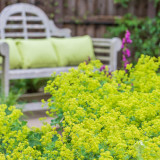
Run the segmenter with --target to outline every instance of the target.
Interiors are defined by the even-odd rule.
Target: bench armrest
[[[51,36],[64,37],[71,37],[71,30],[67,28],[61,29],[60,29],[57,27],[56,27],[55,23],[51,20],[50,19],[49,24],[51,35]]]
[[[111,52],[112,52],[111,57],[111,71],[113,71],[117,69],[117,63],[118,57],[118,53],[121,49],[122,43],[121,39],[117,37],[113,38],[112,39]]]
[[[118,51],[120,51],[121,47],[121,45],[122,43],[120,38],[115,37],[115,38],[110,39],[106,38],[92,38],[93,43],[94,51],[96,54],[96,58],[102,61],[103,62],[108,64],[109,62],[109,70],[111,71],[115,71],[117,68],[117,59]]]
[[[8,44],[4,42],[0,42],[0,57],[1,55],[3,59],[2,62],[2,72],[1,76],[2,82],[1,80],[2,86],[2,94],[5,94],[3,95],[8,96],[9,90],[9,48]]]
[[[0,56],[5,57],[9,57],[9,47],[7,43],[5,42],[0,42]]]

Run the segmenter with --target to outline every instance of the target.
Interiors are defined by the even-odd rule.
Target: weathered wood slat
[[[107,5],[107,1],[105,0],[100,0],[96,1],[98,2],[98,8],[100,8],[100,12],[99,10],[100,14],[101,15],[105,15]]]
[[[41,25],[35,24],[27,24],[26,27],[28,29],[45,29],[45,26],[40,24]]]
[[[101,38],[92,38],[93,44],[94,42],[101,43],[102,42],[107,43],[111,43],[111,39]]]
[[[121,16],[105,15],[97,15],[93,16],[90,16],[85,18],[81,16],[77,16],[76,19],[77,20],[79,20],[79,23],[77,24],[99,24],[103,25],[112,24],[116,24],[115,18],[116,19],[120,19],[123,17]],[[76,24],[78,23],[73,18],[72,16],[67,16],[69,15],[65,16],[64,17],[61,23]],[[58,23],[60,22],[56,21],[54,22]]]
[[[53,0],[55,1],[53,2],[57,4],[53,6],[53,10],[55,11],[54,14],[54,20],[59,22],[58,25],[58,27],[62,27],[63,12],[63,1],[65,0]]]
[[[15,33],[17,32],[13,33],[7,33],[6,32],[5,37],[24,37],[24,33],[20,32]]]
[[[110,53],[110,49],[102,48],[94,48],[94,52],[97,53]]]
[[[21,16],[10,16],[8,19],[8,21],[23,21],[23,17]],[[25,18],[27,19],[25,20],[30,21],[35,21],[33,22],[39,21],[37,22],[42,21],[42,19],[38,17],[34,16],[29,16]]]
[[[42,32],[30,33],[32,32],[29,33],[28,31],[28,37],[45,37],[46,35],[46,33]]]
[[[53,73],[54,72],[56,72],[58,74],[62,72],[68,72],[69,69],[74,68],[78,68],[76,67],[72,66],[74,67],[66,67],[50,68],[46,68],[30,69],[22,69],[24,70],[20,69],[10,70],[9,73],[9,79],[25,79],[40,78],[50,77]],[[1,70],[0,72],[1,74]]]
[[[96,29],[96,37],[103,37],[106,32],[106,26],[102,25],[101,26],[99,25]]]
[[[96,0],[91,0],[93,1],[89,0],[87,2],[88,9],[87,7],[88,13],[90,16],[94,15],[95,10],[96,6]]]
[[[86,2],[85,1],[87,0],[76,0],[77,2],[77,12],[78,16],[81,16],[79,17],[84,16],[85,16],[86,8]]]
[[[7,0],[1,0],[0,3],[0,11],[5,7],[6,1]]]
[[[77,34],[78,36],[82,36],[85,35],[86,27],[85,25],[78,25],[77,28]]]
[[[111,58],[110,57],[102,56],[96,56],[96,58],[102,61],[110,61]]]
[[[7,20],[10,21],[22,21],[23,19],[23,17],[21,16],[10,16],[10,18],[9,16]]]
[[[35,22],[38,21],[36,22],[42,21],[42,19],[38,17],[34,16],[30,16],[26,17],[26,19],[27,21],[31,21]]]
[[[68,0],[69,5],[66,7],[66,11],[67,15],[71,16],[75,14],[76,8],[76,0]]]
[[[45,29],[45,26],[43,25],[32,24],[28,24],[27,23],[26,28],[31,29]],[[12,24],[8,25],[10,24],[6,25],[5,29],[23,29],[23,25],[19,24],[19,25],[14,24],[10,25]]]
[[[114,5],[114,1],[112,0],[108,0],[107,7],[107,15],[114,15],[115,11]]]
[[[48,93],[40,92],[36,92],[38,93],[27,93],[20,96],[18,100],[20,101],[31,102],[33,102],[36,98],[37,101],[41,101],[42,99],[46,100],[50,97],[52,96]]]
[[[75,11],[76,5],[76,0],[68,0],[69,6],[68,4],[65,8],[64,15],[67,15],[71,17],[74,15],[75,15],[75,13],[76,9]],[[72,30],[71,34],[74,35],[76,34],[76,29],[75,25],[71,24],[67,24],[63,25],[63,27],[70,28],[71,32]]]
[[[9,24],[5,26],[5,29],[23,29],[23,25],[19,24],[20,25],[12,24],[13,25]]]
[[[42,109],[42,103],[40,102],[31,102],[33,103],[21,104],[16,105],[17,108],[22,109],[23,112],[32,111],[38,111],[43,110],[47,110],[48,106],[46,103]]]
[[[22,32],[16,32],[14,33],[7,33],[6,32],[5,37],[23,37],[26,35]],[[27,33],[28,37],[46,37],[46,33],[42,32],[38,32],[34,33],[30,32],[29,34],[29,32]]]
[[[88,16],[94,15],[95,8],[95,4],[96,0],[91,0],[93,1],[88,0],[87,2],[87,6]],[[95,37],[95,27],[96,29],[95,25],[91,24],[87,26],[86,29],[86,34],[92,37]]]
[[[110,47],[110,43],[100,42],[102,43],[97,42],[93,42],[93,45],[96,47]]]

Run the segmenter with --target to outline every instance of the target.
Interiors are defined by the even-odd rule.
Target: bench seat
[[[44,78],[51,77],[51,76],[55,71],[57,75],[58,74],[61,72],[68,72],[69,69],[74,68],[75,68],[76,70],[77,66],[69,66],[67,67],[60,67],[50,68],[46,68],[30,69],[19,69],[9,70],[9,78],[10,80],[19,79],[27,79],[40,78]],[[3,78],[1,77],[2,75],[2,71],[0,71],[0,78]]]

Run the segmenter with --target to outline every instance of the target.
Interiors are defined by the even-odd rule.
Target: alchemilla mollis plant
[[[156,58],[142,55],[136,66],[132,68],[132,64],[126,65],[127,73],[123,70],[115,71],[111,73],[108,72],[108,67],[101,64],[98,60],[80,64],[77,70],[72,69],[67,73],[62,73],[56,76],[54,81],[49,81],[44,91],[51,93],[52,97],[48,101],[49,109],[48,114],[52,117],[56,111],[57,118],[52,121],[51,125],[47,124],[40,129],[34,128],[31,129],[27,127],[25,122],[18,120],[22,114],[20,110],[4,105],[0,105],[0,159],[5,160],[15,160],[19,159],[24,160],[50,160],[54,159],[59,160],[141,160],[158,160],[160,156],[160,69],[160,58]],[[61,135],[57,133],[56,128],[51,126],[52,125],[59,126],[62,131]]]
[[[121,70],[110,73],[108,72],[108,68],[103,66],[99,61],[92,61],[88,64],[84,63],[80,64],[78,70],[73,69],[68,73],[61,73],[61,75],[56,77],[54,81],[49,81],[47,87],[45,88],[46,92],[50,92],[52,96],[48,101],[50,110],[49,115],[52,116],[55,112],[60,115],[57,119],[53,120],[52,125],[58,124],[63,128],[62,137],[56,141],[57,152],[54,156],[55,159],[75,159],[81,159],[90,160],[96,159],[121,160],[119,159],[128,160],[139,160],[141,159],[146,160],[150,159],[151,160],[159,159],[160,155],[160,77],[158,73],[160,68],[160,58],[158,59],[142,55],[136,66],[132,68],[132,64],[128,64],[125,68],[129,71],[126,74],[125,70]]]
[[[28,128],[25,121],[20,121],[19,119],[22,115],[23,113],[18,109],[12,106],[11,107],[7,107],[7,105],[0,105],[0,160],[45,160],[52,159],[51,157],[54,147],[54,142],[58,137],[57,132],[54,130],[57,128],[53,128],[48,124],[42,127],[41,129],[37,128],[31,128],[33,129]]]

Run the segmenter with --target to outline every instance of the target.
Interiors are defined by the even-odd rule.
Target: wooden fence
[[[132,0],[129,4],[127,8],[123,8],[120,4],[114,4],[114,0],[0,0],[0,11],[7,5],[21,2],[30,3],[35,5],[43,9],[47,14],[50,18],[54,20],[56,24],[60,27],[67,27],[71,29],[72,31],[72,36],[84,35],[87,34],[93,37],[103,37],[104,33],[106,32],[107,26],[114,25],[115,25],[115,17],[119,18],[125,14],[127,13],[131,13],[139,17],[143,17],[147,16],[154,17],[156,13],[156,11],[153,5],[153,4],[154,3],[149,0]]]

